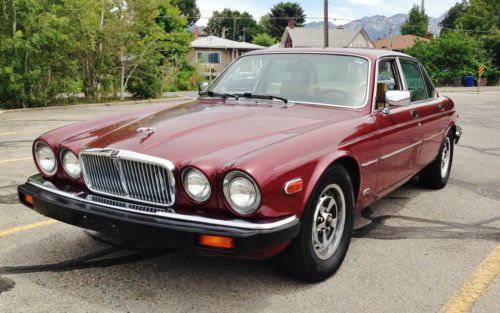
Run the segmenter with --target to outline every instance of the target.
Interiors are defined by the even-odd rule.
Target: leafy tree
[[[187,26],[192,26],[199,20],[200,16],[200,11],[198,6],[197,5],[196,0],[171,0],[171,4],[178,7],[182,13],[187,19],[188,21]]]
[[[404,35],[409,34],[421,37],[425,36],[428,30],[429,18],[422,7],[422,9],[415,4],[409,12],[409,18],[401,27],[401,34]]]
[[[435,82],[446,82],[457,76],[474,75],[477,71],[479,64],[486,64],[487,67],[491,65],[492,61],[483,48],[480,42],[473,37],[464,32],[454,31],[450,31],[443,34],[439,37],[428,42],[417,40],[413,46],[405,50],[406,53],[417,58],[424,64],[430,75]]]
[[[462,0],[462,2],[457,2],[454,6],[450,8],[445,17],[439,24],[442,28],[442,32],[446,32],[447,30],[451,30],[456,28],[456,20],[462,16],[469,5],[468,1],[466,0]]]
[[[469,8],[468,6],[463,15],[457,19],[456,24],[457,28],[466,30],[473,36],[482,42],[484,46],[493,57],[497,68],[500,67],[500,2],[496,0],[471,0]]]
[[[265,15],[260,18],[260,19],[258,24],[264,34],[265,33],[270,34],[271,26],[271,16],[268,14]]]
[[[239,41],[251,42],[254,36],[260,33],[260,29],[252,15],[247,12],[240,12],[236,10],[232,10],[225,8],[222,12],[214,11],[212,16],[209,20],[206,29],[205,29],[208,34]]]
[[[297,26],[302,27],[305,21],[305,15],[303,9],[299,3],[291,2],[280,2],[272,7],[269,16],[270,16],[269,27],[267,31],[271,36],[277,39],[281,38],[287,25],[289,20],[295,20]]]
[[[265,33],[261,33],[254,37],[252,43],[254,44],[263,46],[268,47],[273,45],[274,43],[275,45],[276,40],[269,35]]]

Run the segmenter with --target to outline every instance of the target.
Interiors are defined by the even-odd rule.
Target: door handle
[[[440,111],[442,112],[445,111],[445,108],[443,104],[441,104],[438,106]]]
[[[411,110],[410,112],[413,119],[415,119],[419,118],[419,114],[418,114],[417,110]]]

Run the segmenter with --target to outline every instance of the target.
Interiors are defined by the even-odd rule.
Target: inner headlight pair
[[[260,204],[260,193],[258,187],[251,177],[244,173],[239,171],[231,171],[225,177],[223,183],[223,191],[226,199],[232,209],[242,215],[247,215],[255,212]],[[183,173],[183,182],[184,188],[188,195],[196,202],[204,202],[210,197],[211,191],[209,180],[200,170],[193,168],[187,168]]]
[[[37,141],[34,146],[34,151],[35,159],[40,169],[45,175],[50,176],[54,175],[57,170],[57,160],[55,155],[52,149],[49,145],[42,141]],[[68,150],[65,150],[62,155],[61,161],[62,161],[63,168],[68,175],[73,178],[79,178],[81,174],[81,165],[77,156],[72,152]]]

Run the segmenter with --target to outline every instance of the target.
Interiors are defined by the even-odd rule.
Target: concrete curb
[[[124,105],[147,104],[152,104],[168,102],[177,101],[193,101],[197,99],[195,98],[186,97],[180,96],[176,97],[159,99],[137,100],[126,101],[118,102],[106,102],[100,103],[78,104],[72,105],[50,106],[44,107],[26,108],[18,109],[0,110],[0,114],[5,113],[3,112],[10,113],[21,112],[41,110],[68,109],[72,108],[85,107],[94,107],[109,106]]]

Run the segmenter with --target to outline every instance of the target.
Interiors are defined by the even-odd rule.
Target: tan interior
[[[377,83],[377,90],[376,97],[377,109],[383,109],[385,105],[385,95],[388,90],[388,86],[384,83]]]

